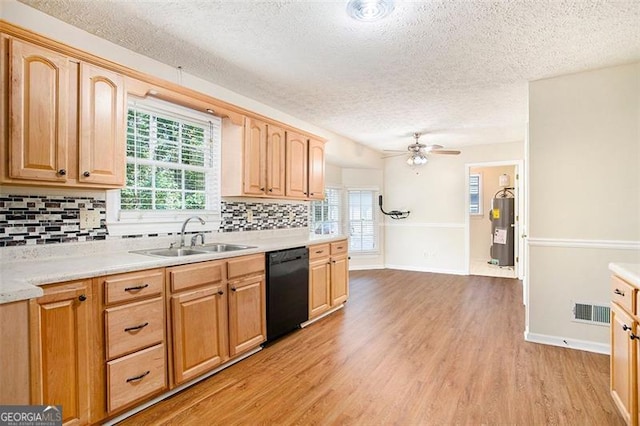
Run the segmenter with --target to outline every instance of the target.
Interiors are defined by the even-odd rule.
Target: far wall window
[[[475,174],[470,174],[469,179],[469,192],[470,196],[469,205],[469,215],[483,215],[482,206],[482,176],[479,172]]]
[[[341,233],[341,222],[340,218],[341,204],[341,190],[334,188],[325,188],[325,199],[321,201],[313,201],[311,204],[311,221],[310,232],[317,234],[323,234],[336,235]]]
[[[377,222],[375,212],[375,205],[376,191],[372,190],[348,190],[349,237],[349,252],[369,252],[378,250]]]

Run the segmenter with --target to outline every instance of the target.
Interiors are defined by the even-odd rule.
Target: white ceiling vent
[[[582,302],[575,302],[572,309],[573,313],[572,321],[590,324],[608,326],[610,322],[610,307],[606,305],[593,304]]]

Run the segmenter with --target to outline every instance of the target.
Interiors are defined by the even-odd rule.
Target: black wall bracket
[[[405,219],[409,216],[410,212],[411,211],[404,211],[394,210],[387,212],[383,209],[383,196],[379,194],[378,201],[381,212],[387,216],[389,216],[393,219],[399,220],[400,219]]]

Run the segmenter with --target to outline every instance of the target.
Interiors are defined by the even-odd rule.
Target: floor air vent
[[[598,325],[609,325],[610,321],[610,307],[605,305],[601,305],[576,302],[573,307],[573,321]]]

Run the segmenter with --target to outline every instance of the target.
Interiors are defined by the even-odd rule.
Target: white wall
[[[485,162],[519,160],[524,159],[524,141],[517,142],[464,147],[460,156],[431,156],[427,165],[414,169],[408,167],[404,156],[394,157],[386,159],[384,173],[384,197],[385,209],[410,210],[411,214],[408,219],[400,220],[385,219],[385,261],[387,266],[392,268],[462,274],[466,273],[465,238],[467,234],[466,221],[466,206],[467,183],[465,178],[466,164]]]
[[[595,302],[608,305],[610,300],[608,262],[640,262],[640,62],[532,82],[529,88],[529,231],[527,339],[561,344],[564,339],[571,346],[603,351],[608,349],[608,328],[570,322],[572,301]]]
[[[481,209],[482,215],[470,215],[470,259],[487,261],[491,258],[490,253],[490,248],[492,244],[491,225],[488,212],[492,207],[492,199],[497,192],[502,189],[499,185],[499,175],[506,174],[510,176],[510,186],[515,186],[515,166],[497,166],[493,167],[472,167],[469,172],[473,174],[478,173],[482,174],[482,205]]]
[[[14,24],[117,63],[142,72],[177,83],[178,73],[175,68],[129,50],[72,26],[14,0],[1,0],[0,18]],[[181,76],[181,85],[230,103],[283,122],[327,139],[326,156],[330,163],[346,167],[382,167],[382,161],[378,152],[355,142],[259,102],[191,75],[185,70]]]

